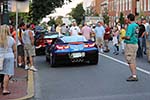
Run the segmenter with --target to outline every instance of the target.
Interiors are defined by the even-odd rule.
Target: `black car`
[[[45,54],[45,48],[47,44],[50,45],[51,45],[51,44],[53,41],[54,40],[59,36],[57,32],[51,32],[49,33],[45,33],[40,35],[35,41],[35,45],[36,55],[43,54]]]

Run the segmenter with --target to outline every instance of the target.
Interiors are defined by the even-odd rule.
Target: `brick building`
[[[95,14],[100,14],[101,12],[100,13],[100,8],[101,0],[94,0],[95,3],[93,5],[92,12]]]
[[[108,13],[110,17],[110,21],[112,25],[113,24],[119,19],[121,11],[124,15],[125,18],[129,13],[132,13],[136,15],[137,16],[141,14],[142,13],[148,18],[146,19],[150,19],[150,0],[95,0],[95,6],[94,8],[96,13],[99,13],[97,14],[102,15],[103,12],[105,7],[108,9]]]
[[[103,7],[107,5],[108,4],[108,0],[94,0],[94,2],[93,9],[94,13],[101,15],[102,11],[103,11]]]
[[[111,23],[112,22],[118,21],[118,19],[120,16],[121,11],[124,15],[125,18],[129,13],[134,13],[132,14],[136,15],[136,17],[142,13],[144,13],[144,15],[148,17],[150,15],[149,10],[150,12],[150,0],[109,0],[108,2],[109,14]]]

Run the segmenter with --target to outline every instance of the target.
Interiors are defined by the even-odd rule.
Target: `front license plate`
[[[83,52],[81,53],[72,53],[72,57],[75,58],[84,57],[85,55],[85,53]]]

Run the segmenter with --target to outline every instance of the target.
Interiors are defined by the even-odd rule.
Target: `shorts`
[[[18,45],[17,48],[17,52],[18,56],[24,56],[24,49],[23,45]]]
[[[36,56],[35,55],[35,47],[29,44],[25,44],[24,47],[24,52],[26,57]]]
[[[125,57],[127,61],[128,64],[136,64],[136,58],[138,47],[138,45],[136,44],[126,44],[125,49]]]
[[[99,46],[103,45],[103,38],[99,37],[96,37],[96,44]]]

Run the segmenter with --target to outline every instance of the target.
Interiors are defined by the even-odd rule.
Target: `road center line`
[[[122,61],[109,56],[101,53],[98,54],[104,57],[108,58],[121,64],[128,66],[128,64]],[[150,72],[139,67],[135,68],[139,71],[140,71],[149,75],[150,75]]]

